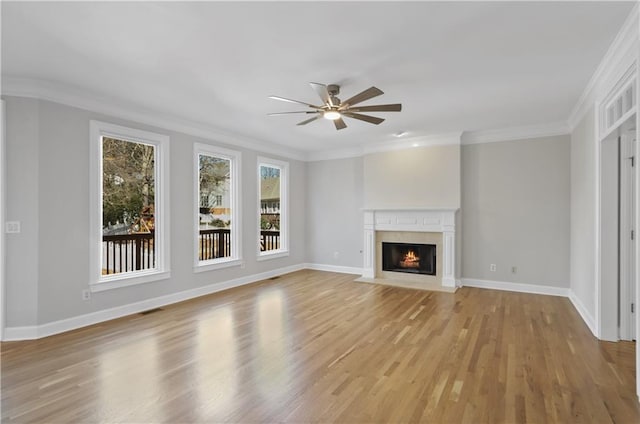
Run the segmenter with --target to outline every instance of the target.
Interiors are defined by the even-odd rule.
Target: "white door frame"
[[[595,295],[595,325],[596,337],[603,340],[602,327],[602,287],[600,275],[601,269],[601,165],[601,151],[602,143],[605,139],[619,128],[622,123],[635,116],[635,134],[636,142],[635,148],[636,154],[640,153],[638,138],[640,133],[637,101],[640,93],[636,63],[639,52],[635,52],[631,65],[620,77],[606,96],[595,102],[596,117],[595,122],[595,188],[595,223],[596,227],[595,240],[594,273],[596,290]],[[623,115],[612,125],[607,125],[607,106],[629,82],[634,84],[634,107]],[[635,172],[635,212],[634,226],[636,230],[640,229],[640,172]],[[640,258],[640,249],[635,248],[635,257],[635,304],[639,306],[640,292],[640,274],[639,270]],[[636,394],[640,401],[640,349],[636,349]],[[640,341],[640,324],[639,313],[636,313],[635,339]]]
[[[620,319],[619,324],[620,329],[619,336],[620,340],[632,340],[636,338],[635,325],[632,321],[631,304],[635,302],[634,296],[635,259],[635,247],[636,243],[635,226],[635,176],[636,168],[635,163],[637,159],[635,155],[635,129],[631,133],[626,129],[621,135],[620,144],[620,197],[619,202],[620,208],[619,213],[620,223],[620,251],[619,261],[620,269],[619,315]]]
[[[6,307],[5,296],[5,277],[6,273],[5,260],[5,227],[4,229],[6,206],[5,188],[6,183],[5,179],[6,175],[5,147],[6,141],[6,106],[4,100],[0,100],[0,341],[4,340],[5,320]]]

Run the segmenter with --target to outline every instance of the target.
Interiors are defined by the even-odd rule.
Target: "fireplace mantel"
[[[455,215],[458,209],[450,208],[406,208],[402,209],[384,208],[377,209],[367,208],[364,212],[364,250],[363,279],[375,279],[376,262],[375,231],[382,231],[436,232],[442,234],[443,269],[441,285],[446,288],[456,288],[455,271]]]

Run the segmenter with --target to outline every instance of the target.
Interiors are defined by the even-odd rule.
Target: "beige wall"
[[[364,157],[364,202],[366,208],[429,208],[433,207],[460,208],[460,145],[452,146],[436,146],[415,148],[411,149],[370,154]]]
[[[462,278],[476,279],[561,287],[569,287],[570,174],[569,170],[570,144],[569,135],[526,140],[469,145],[462,147]],[[496,272],[490,272],[490,264],[497,264]],[[517,269],[516,273],[511,272],[514,265]]]

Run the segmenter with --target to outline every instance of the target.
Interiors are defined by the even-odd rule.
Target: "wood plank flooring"
[[[178,304],[144,315],[139,314],[40,340],[1,344],[2,422],[83,422],[371,422],[486,423],[547,422],[640,423],[640,409],[635,392],[634,343],[608,343],[596,341],[566,298],[467,288],[454,294],[424,291],[353,282],[354,276],[307,270]]]

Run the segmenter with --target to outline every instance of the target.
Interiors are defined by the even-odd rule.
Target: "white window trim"
[[[90,273],[89,286],[91,291],[95,292],[131,286],[170,278],[170,265],[169,168],[169,136],[103,122],[91,120],[90,125],[90,231]],[[152,270],[147,270],[102,276],[102,140],[105,136],[117,139],[148,144],[155,146],[155,161],[156,165],[155,176],[155,238],[156,268]]]
[[[194,226],[194,272],[202,272],[224,268],[243,265],[242,256],[241,202],[239,189],[241,182],[241,152],[201,143],[194,143],[194,150]],[[203,261],[199,261],[199,154],[208,155],[230,160],[230,178],[231,228],[230,234],[231,238],[231,257],[214,259]]]
[[[257,260],[262,261],[289,256],[289,211],[288,207],[289,203],[288,199],[289,195],[289,162],[258,156],[257,161],[257,230],[257,241],[256,245],[257,253]],[[260,221],[261,199],[261,192],[260,188],[261,180],[261,174],[260,170],[261,166],[275,167],[280,169],[280,192],[281,196],[280,201],[280,248],[276,250],[261,252],[259,243],[261,234]]]

